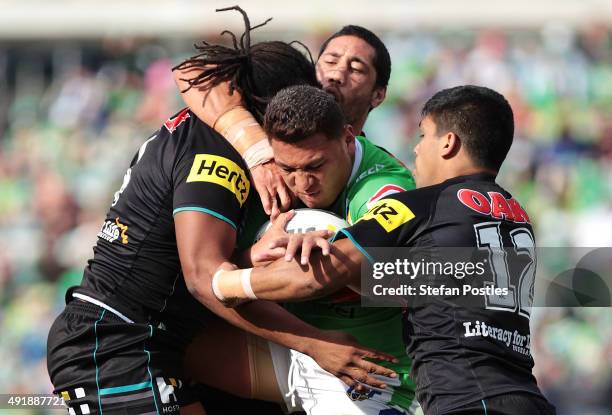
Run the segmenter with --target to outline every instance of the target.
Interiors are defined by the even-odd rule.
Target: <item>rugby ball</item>
[[[295,209],[295,215],[286,225],[285,230],[289,233],[304,233],[319,230],[327,230],[334,231],[351,226],[345,220],[330,212],[318,209],[303,208],[301,209]],[[271,226],[271,222],[267,221],[258,231],[256,237],[256,241],[260,239]]]

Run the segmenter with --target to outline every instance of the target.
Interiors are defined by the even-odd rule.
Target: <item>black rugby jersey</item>
[[[133,321],[146,320],[162,311],[179,278],[183,278],[177,248],[173,215],[184,210],[204,212],[226,222],[236,229],[241,227],[251,187],[248,169],[240,155],[214,130],[202,122],[188,109],[184,109],[164,123],[162,127],[142,145],[132,160],[121,187],[115,194],[94,248],[94,256],[88,262],[81,285],[70,289],[68,295],[94,302],[100,302]]]
[[[467,298],[461,295],[406,296],[408,301],[404,316],[404,336],[407,352],[413,360],[412,376],[417,386],[416,397],[426,413],[443,414],[463,405],[503,393],[526,392],[542,396],[532,373],[533,361],[530,351],[529,313],[532,301],[535,270],[535,245],[532,227],[526,212],[514,198],[496,183],[494,175],[477,174],[450,179],[440,184],[392,195],[376,203],[359,223],[340,232],[337,238],[349,237],[371,262],[377,260],[375,247],[408,247],[407,251],[429,252],[429,259],[436,258],[436,251],[446,255],[445,247],[467,247],[479,257],[472,259],[487,264],[480,279],[470,279],[471,285],[481,288],[492,284],[510,289],[508,295],[480,295]],[[445,282],[448,287],[454,285],[436,275],[422,281],[438,287]],[[514,258],[503,257],[514,254]]]

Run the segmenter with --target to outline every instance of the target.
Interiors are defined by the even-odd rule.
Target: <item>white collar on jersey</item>
[[[354,162],[352,168],[351,174],[347,182],[347,184],[351,182],[353,180],[357,173],[363,158],[363,150],[362,145],[359,140],[355,137],[355,149]]]

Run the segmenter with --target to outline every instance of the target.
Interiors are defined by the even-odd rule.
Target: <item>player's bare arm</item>
[[[175,227],[180,259],[187,286],[193,296],[212,311],[238,327],[269,340],[310,355],[324,368],[352,386],[358,381],[376,387],[385,387],[384,383],[369,375],[376,374],[394,377],[393,371],[363,359],[365,358],[393,361],[394,357],[359,346],[344,334],[319,330],[303,322],[273,302],[257,301],[242,305],[234,309],[227,308],[217,301],[212,291],[211,278],[216,268],[229,259],[235,243],[235,231],[230,225],[209,215],[198,212],[186,211],[177,213],[175,217]]]
[[[258,267],[246,270],[218,271],[215,275],[214,287],[216,297],[227,304],[234,304],[242,300],[247,300],[256,298],[273,301],[295,301],[319,298],[330,294],[344,287],[349,286],[358,289],[361,263],[365,259],[362,253],[347,239],[340,240],[330,246],[323,244],[321,236],[305,234],[292,236],[278,243],[287,246],[288,256],[296,252],[299,247],[309,251],[315,246],[322,249],[310,255],[310,262],[305,265],[292,256],[290,262],[284,258],[280,259],[265,267]]]

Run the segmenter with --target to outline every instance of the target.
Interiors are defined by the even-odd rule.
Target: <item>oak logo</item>
[[[225,188],[234,193],[241,207],[248,197],[250,187],[250,183],[243,169],[235,163],[227,158],[210,154],[196,154],[189,175],[187,179],[187,183],[194,182],[207,182],[217,184]]]
[[[458,199],[466,206],[474,211],[484,215],[489,216],[495,219],[500,219],[518,223],[530,223],[529,216],[520,204],[513,198],[508,199],[498,192],[487,192],[486,195],[475,190],[462,188],[457,193]]]
[[[390,232],[409,221],[415,217],[414,213],[405,205],[401,202],[395,199],[382,199],[375,203],[372,207],[358,222],[362,220],[369,220],[374,219],[384,228],[386,232]]]

